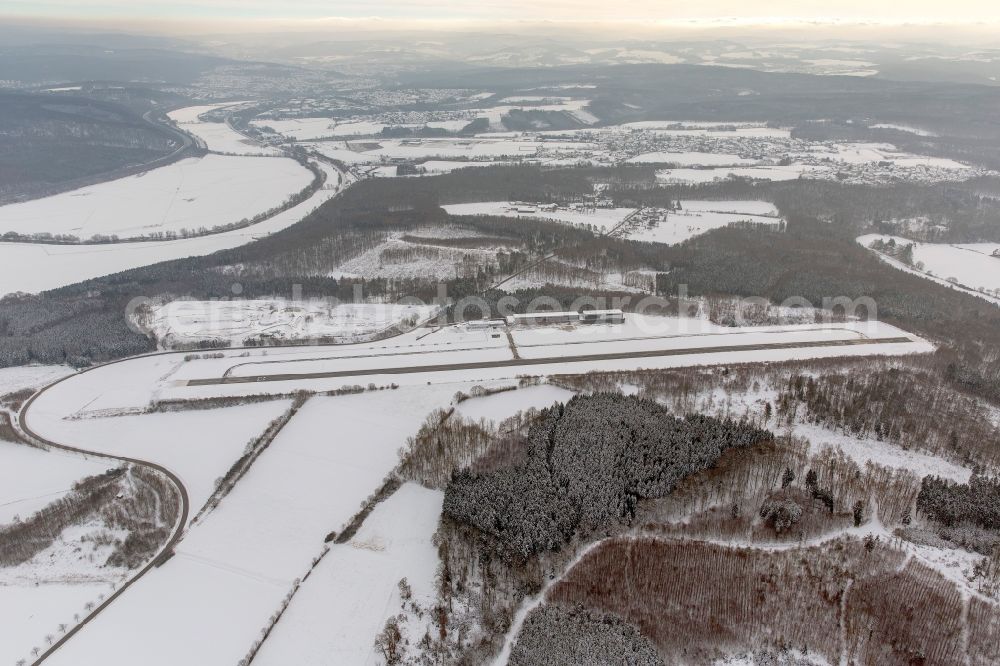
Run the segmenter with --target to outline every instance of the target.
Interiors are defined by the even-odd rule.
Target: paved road
[[[26,417],[28,410],[38,397],[51,387],[69,379],[77,377],[79,373],[66,377],[44,388],[33,395],[22,407],[18,415],[19,428],[27,437],[48,447],[150,468],[165,475],[176,488],[179,495],[180,514],[173,532],[157,554],[141,569],[119,587],[77,624],[71,628],[33,662],[33,666],[38,666],[97,616],[139,579],[159,564],[166,555],[171,553],[183,534],[188,519],[190,504],[187,490],[181,481],[173,472],[159,464],[139,459],[100,453],[56,443],[41,436],[34,432],[27,423]],[[104,366],[95,366],[95,370]],[[129,360],[124,358],[121,362]]]
[[[614,352],[599,354],[491,361],[411,366],[305,373],[285,373],[244,376],[229,376],[188,380],[186,386],[197,386],[302,380],[380,375],[397,375],[447,371],[560,364],[594,361],[665,357],[730,352],[829,347],[873,345],[914,342],[908,336],[895,337],[754,344],[680,348],[646,351]]]

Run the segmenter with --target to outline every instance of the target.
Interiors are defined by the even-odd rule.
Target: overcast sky
[[[85,0],[0,0],[0,15],[61,19],[91,19],[110,18],[137,20],[155,19],[192,20],[280,20],[305,22],[334,17],[358,19],[376,17],[393,22],[418,21],[608,21],[669,24],[690,21],[768,23],[781,19],[787,20],[902,23],[907,22],[975,22],[1000,20],[1000,3],[993,0],[822,0],[475,0],[363,0],[345,1],[311,0],[107,0],[92,2]]]

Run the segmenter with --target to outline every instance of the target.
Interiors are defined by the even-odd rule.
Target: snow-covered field
[[[920,156],[904,153],[891,144],[881,143],[851,143],[847,144],[835,144],[811,147],[810,152],[813,156],[851,164],[886,162],[903,167],[923,166],[954,170],[969,170],[968,166],[951,159],[925,156]]]
[[[574,394],[573,392],[550,384],[543,384],[515,390],[502,392],[486,396],[467,399],[456,407],[455,414],[468,420],[477,421],[484,420],[496,424],[518,412],[530,409],[541,409],[558,402],[567,402]]]
[[[54,663],[129,663],[140,650],[149,663],[180,664],[196,654],[207,663],[234,663],[244,656],[266,622],[321,550],[325,535],[342,527],[398,460],[398,450],[434,408],[447,406],[456,390],[470,391],[472,383],[422,385],[390,391],[310,399],[219,506],[191,528],[172,559],[147,575],[54,656]],[[188,490],[193,513],[205,502],[215,482],[243,450],[243,444],[289,405],[286,400],[215,410],[112,416],[115,410],[134,410],[169,386],[188,365],[178,353],[143,357],[90,371],[50,389],[33,405],[27,421],[41,436],[87,448],[160,462],[177,473]],[[383,622],[399,578],[408,575],[416,593],[432,595],[434,549],[425,561],[415,557],[413,549],[428,544],[440,510],[440,496],[430,504],[420,502],[429,492],[415,487],[402,491],[408,508],[377,513],[351,543],[330,553],[328,562],[357,563],[353,572],[328,563],[316,571],[313,586],[302,589],[309,612],[309,593],[324,609],[331,603],[361,630]],[[542,407],[569,396],[569,392],[545,386],[466,401],[467,414],[499,419],[526,407]],[[105,580],[87,588],[76,586],[49,603],[36,596],[25,607],[51,606],[52,613],[36,624],[48,632],[85,602],[111,590]],[[346,651],[368,650],[373,636],[350,633],[351,641],[334,641]],[[327,576],[340,581],[346,573],[354,583],[330,598],[328,587],[316,585]],[[329,632],[311,635],[323,655],[331,638]],[[44,637],[32,634],[30,642],[16,644],[18,656]],[[303,626],[312,631],[318,622],[329,628],[326,614]],[[385,573],[388,578],[360,576],[369,567]],[[400,525],[413,526],[412,537],[400,535]],[[446,339],[434,344],[447,348],[462,340]],[[58,588],[46,587],[44,593],[51,597]],[[416,564],[429,564],[429,573]],[[262,361],[271,355],[261,350]]]
[[[282,154],[282,150],[269,146],[264,146],[232,129],[225,122],[200,122],[196,124],[180,125],[181,129],[191,132],[204,142],[210,151],[229,155],[252,156],[278,156]]]
[[[789,424],[786,419],[775,414],[769,421],[764,420],[764,407],[765,403],[776,404],[780,389],[766,383],[744,391],[716,388],[701,392],[693,399],[694,409],[700,413],[721,418],[736,418],[745,415],[755,415],[764,421],[764,425],[775,432],[789,430],[791,435],[809,440],[811,454],[816,454],[825,449],[838,449],[862,468],[869,462],[890,468],[908,470],[920,478],[927,475],[934,475],[960,483],[968,483],[972,469],[925,452],[911,448],[905,449],[897,444],[870,436],[862,437],[808,422],[808,418],[800,418]]]
[[[145,237],[153,234],[193,232],[252,218],[280,205],[289,197],[308,186],[314,176],[292,159],[209,155],[203,158],[190,158],[136,175],[26,202],[0,206],[0,233],[13,232],[26,235],[44,233],[72,235],[84,240],[94,236]]]
[[[748,222],[778,226],[782,220],[776,207],[772,203],[761,201],[723,201],[689,200],[681,202],[681,209],[670,213],[652,228],[638,224],[628,231],[627,236],[635,240],[675,244],[714,229],[740,222]],[[509,202],[480,202],[476,203],[452,204],[442,206],[451,215],[480,215],[553,220],[581,226],[593,227],[606,233],[633,212],[632,208],[613,208],[583,209],[563,208],[553,211],[543,211],[534,206],[519,208]]]
[[[455,248],[427,243],[416,243],[403,240],[404,232],[392,232],[387,240],[340,263],[336,268],[335,275],[362,276],[369,279],[374,278],[404,279],[418,277],[444,280],[461,276],[466,269],[465,262],[469,261],[473,267],[495,263],[496,251],[506,246],[499,244],[494,248]],[[409,257],[393,257],[391,253],[411,251],[419,248],[422,252]]]
[[[56,245],[21,243],[0,243],[0,296],[16,291],[35,292],[67,285],[91,278],[171,259],[209,254],[218,250],[236,247],[292,225],[337,194],[337,189],[320,189],[304,202],[251,227],[200,237],[167,241],[156,241],[95,245]],[[249,160],[266,164],[290,162],[309,179],[309,173],[290,160],[275,158],[243,158],[210,156],[217,160]],[[332,167],[321,164],[321,168],[327,173],[327,185],[343,186],[341,174]],[[219,201],[218,206],[229,207],[235,205],[230,201]],[[239,221],[227,218],[215,221],[219,223]],[[7,207],[0,207],[1,221]],[[145,211],[146,205],[139,200],[140,210]],[[286,192],[274,205],[292,192]]]
[[[443,503],[443,494],[408,482],[374,510],[354,537],[347,543],[333,546],[300,589],[255,660],[255,664],[281,666],[294,663],[303,666],[320,666],[330,664],[380,664],[381,656],[373,646],[374,639],[390,615],[400,612],[403,603],[397,583],[405,577],[412,590],[411,603],[417,603],[425,612],[436,603],[435,575],[438,564],[437,551],[432,541]],[[406,625],[408,642],[415,647],[422,635]]]
[[[203,106],[187,107],[168,113],[168,117],[176,123],[180,129],[196,136],[210,151],[235,155],[275,156],[282,152],[275,148],[261,145],[257,142],[247,138],[229,127],[226,122],[211,122],[200,120],[199,115],[213,110],[233,106],[232,102]]]
[[[769,202],[757,201],[708,201],[689,200],[681,202],[681,210],[669,213],[653,227],[640,226],[628,232],[628,239],[669,244],[675,244],[715,229],[742,222],[778,226],[782,220],[776,207]]]
[[[17,516],[25,518],[47,504],[58,499],[71,489],[73,483],[86,476],[101,473],[110,467],[106,460],[92,459],[58,451],[47,451],[21,444],[0,440],[0,525],[11,522]],[[37,388],[74,373],[68,366],[25,366],[0,369],[0,395],[28,388]]]
[[[215,483],[242,453],[248,442],[288,408],[290,401],[280,400],[222,409],[142,414],[136,413],[158,395],[160,389],[171,384],[171,376],[184,362],[182,354],[141,357],[133,361],[108,365],[80,375],[50,388],[33,403],[27,415],[28,425],[43,438],[93,451],[157,462],[174,472],[187,488],[194,514],[205,503],[215,488]]]
[[[245,99],[244,101],[233,101],[204,105],[196,105],[184,107],[171,111],[167,114],[169,119],[175,123],[180,124],[192,124],[200,122],[200,116],[208,112],[218,109],[238,106],[247,103]]]
[[[113,465],[105,460],[95,458],[91,459],[60,451],[47,451],[20,444],[0,440],[0,525],[11,523],[18,517],[23,519],[66,494],[75,482],[85,477],[102,473]]]
[[[366,304],[336,303],[321,299],[293,301],[276,299],[264,300],[173,301],[153,309],[150,322],[144,327],[154,333],[161,347],[168,348],[201,340],[228,340],[235,346],[242,346],[246,339],[266,337],[278,341],[324,338],[351,341],[371,336],[399,323],[408,322],[412,325],[429,317],[437,310],[434,306],[395,304]]]
[[[943,284],[968,291],[985,293],[980,295],[996,302],[1000,301],[1000,257],[992,256],[994,252],[1000,252],[1000,243],[953,244],[933,243],[923,243],[896,236],[870,234],[857,238],[858,242],[867,248],[877,239],[887,243],[891,238],[899,245],[913,244],[913,267],[879,253],[880,257],[893,265]]]
[[[32,648],[43,650],[48,647],[46,636],[60,638],[59,624],[72,625],[74,613],[80,616],[86,615],[85,604],[97,603],[99,596],[109,594],[114,590],[109,582],[103,581],[60,582],[56,581],[36,584],[32,580],[12,581],[5,578],[4,569],[0,570],[0,659],[5,664],[15,664],[24,658],[28,664],[33,660]]]
[[[103,557],[92,557],[79,543],[80,529],[74,528],[58,538],[55,544],[19,566],[0,568],[0,663],[13,664],[19,659],[29,658],[32,647],[45,648],[45,635],[57,636],[59,623],[71,624],[74,613],[83,613],[84,605],[111,591],[110,581],[117,580],[122,572],[115,569],[100,569]],[[88,476],[102,473],[112,466],[108,461],[54,450],[47,451],[22,444],[0,440],[0,527],[18,518],[24,519],[67,493],[74,483]],[[23,389],[40,387],[75,372],[67,366],[26,366],[0,369],[0,395]]]
[[[453,393],[451,387],[426,387],[368,394],[314,398],[307,402],[218,507],[189,531],[171,561],[152,571],[55,655],[53,664],[99,663],[132,665],[136,654],[144,654],[144,664],[235,663],[241,660],[279,605],[322,550],[325,536],[345,525],[398,461],[398,450],[434,408],[447,405]]]
[[[378,664],[380,656],[373,648],[373,639],[390,616],[405,613],[401,629],[411,646],[415,646],[433,621],[429,611],[436,604],[435,581],[438,559],[432,539],[441,511],[443,494],[407,482],[393,495],[375,508],[356,535],[346,544],[334,545],[300,588],[258,655],[255,664]],[[497,423],[523,410],[545,408],[558,401],[567,401],[574,393],[551,385],[541,385],[465,400],[456,409],[455,416]],[[412,589],[412,597],[404,606],[397,584],[404,576]],[[412,610],[414,602],[421,609],[419,615]]]
[[[927,475],[934,475],[960,483],[968,483],[971,474],[971,470],[933,455],[918,451],[906,450],[896,445],[870,438],[860,438],[839,433],[814,424],[798,423],[793,426],[795,435],[807,438],[814,449],[833,448],[839,449],[863,468],[868,461],[890,468],[906,469],[914,473],[917,477],[922,478]]]
[[[38,388],[76,372],[71,366],[61,365],[27,365],[15,367],[0,368],[0,396],[27,388]]]
[[[453,204],[441,206],[451,215],[485,215],[503,217],[543,219],[584,226],[593,226],[603,231],[608,231],[636,209],[630,208],[573,209],[561,208],[555,211],[540,211],[533,207],[531,212],[521,212],[509,202],[481,202],[477,203]]]
[[[102,566],[108,555],[107,548],[93,549],[82,540],[92,531],[103,531],[103,523],[89,529],[85,526],[67,529],[53,544],[28,561],[13,567],[0,567],[0,663],[11,664],[22,658],[28,658],[33,647],[46,648],[45,635],[59,636],[59,624],[71,625],[74,613],[83,615],[85,603],[98,601],[98,595],[111,593],[111,583],[119,580],[125,571]],[[109,461],[56,451],[46,451],[21,444],[0,441],[0,526],[6,525],[18,518],[23,519],[64,496],[76,482],[86,477],[102,473],[113,466]]]

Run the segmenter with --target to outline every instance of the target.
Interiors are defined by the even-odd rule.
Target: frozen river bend
[[[190,107],[170,114],[183,128],[199,137],[212,152],[202,157],[189,158],[138,174],[31,201],[0,206],[0,233],[19,237],[17,242],[0,242],[0,296],[15,292],[39,292],[162,261],[210,254],[217,251],[237,247],[295,224],[350,184],[350,176],[323,162],[313,164],[324,176],[324,184],[312,192],[314,174],[298,162],[240,136],[223,123],[197,122],[196,113],[213,107]],[[61,236],[77,239],[71,244],[52,243]],[[305,199],[289,207],[291,197],[307,195]],[[219,135],[225,133],[229,143],[219,143]],[[37,235],[42,242],[29,242]]]

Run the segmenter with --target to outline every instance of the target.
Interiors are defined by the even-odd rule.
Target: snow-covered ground
[[[125,570],[102,567],[109,554],[109,547],[96,547],[86,540],[92,533],[105,531],[103,523],[69,528],[57,537],[54,544],[24,563],[10,567],[0,566],[0,657],[0,663],[11,664],[22,658],[29,658],[32,647],[47,648],[46,635],[59,636],[59,624],[72,625],[74,614],[83,615],[85,604],[111,592],[112,584],[120,580]],[[57,451],[48,451],[0,440],[0,526],[6,525],[18,518],[23,519],[66,495],[74,483],[86,477],[102,473],[113,466],[109,461]]]
[[[608,231],[636,209],[620,208],[581,209],[561,208],[555,211],[542,211],[531,205],[531,212],[519,212],[517,208],[509,202],[498,201],[460,204],[452,204],[441,206],[451,215],[485,215],[503,217],[543,219],[584,226],[593,226],[603,231]]]
[[[144,327],[154,333],[161,347],[168,348],[201,340],[228,340],[235,346],[243,346],[245,339],[265,337],[280,341],[332,338],[345,341],[363,339],[401,323],[408,322],[412,325],[431,316],[438,308],[424,305],[335,303],[322,299],[296,300],[261,300],[173,301],[153,309],[150,322]]]
[[[80,383],[68,380],[45,392],[31,407],[28,413],[28,425],[41,436],[53,441],[101,453],[138,458],[161,464],[176,474],[187,489],[193,514],[201,508],[215,489],[216,482],[242,454],[249,441],[263,432],[267,425],[289,408],[290,400],[279,400],[222,409],[106,416],[110,414],[140,410],[155,394],[155,388],[149,385],[140,391],[128,381],[140,378],[128,362],[101,367],[103,377]],[[146,357],[141,369],[159,377],[167,386],[170,382],[169,375],[174,365],[184,363],[182,355]],[[76,378],[86,378],[89,373],[83,373]],[[147,383],[148,375],[140,381]]]
[[[22,444],[0,441],[0,525],[7,524],[18,518],[24,519],[50,503],[59,499],[71,490],[74,483],[85,477],[102,473],[114,465],[106,460],[90,458],[55,450],[47,451]]]
[[[0,296],[16,291],[35,292],[67,285],[84,280],[170,259],[209,254],[216,251],[240,246],[296,223],[338,193],[338,189],[320,189],[304,202],[251,227],[200,237],[167,241],[156,241],[95,245],[57,245],[22,243],[0,243]],[[216,160],[249,160],[266,164],[290,162],[308,179],[312,176],[293,161],[280,158],[246,158],[209,156]],[[327,175],[327,185],[343,186],[341,174],[332,167],[320,164]],[[227,201],[216,199],[217,207],[228,208],[235,205],[227,184],[221,187]],[[141,200],[135,202],[140,211],[147,211],[147,205]],[[227,217],[213,223],[233,222],[240,220]],[[135,223],[136,218],[123,218],[123,223]],[[289,192],[285,192],[273,205],[280,203]],[[0,207],[1,220],[8,207]],[[61,219],[66,220],[65,213],[60,213]],[[212,222],[208,217],[203,222]]]
[[[398,451],[434,408],[446,406],[454,391],[449,387],[423,387],[339,397],[314,397],[299,411],[219,506],[188,531],[172,559],[143,578],[53,657],[53,664],[101,663],[131,665],[140,653],[145,664],[238,663],[286,596],[321,552],[326,535],[343,528],[398,461]]]
[[[441,513],[443,494],[408,482],[374,510],[354,537],[346,544],[334,545],[300,589],[255,659],[255,664],[281,666],[292,663],[304,666],[317,666],[329,664],[380,664],[381,656],[373,646],[374,638],[390,616],[401,612],[401,606],[416,603],[427,618],[436,601],[435,575],[438,564],[437,551],[431,540]],[[423,626],[416,621],[402,625],[410,645],[416,646],[423,634]],[[411,600],[403,601],[397,583],[405,577],[412,591]]]
[[[47,451],[22,444],[0,440],[0,525],[9,523],[17,516],[23,519],[68,492],[74,483],[84,477],[102,472],[110,468],[107,462],[58,451]],[[73,369],[66,366],[24,366],[0,369],[0,395],[30,388],[38,388],[74,373]]]
[[[166,233],[193,232],[252,218],[280,205],[290,196],[299,192],[312,181],[312,174],[293,160],[285,158],[262,158],[209,155],[203,158],[190,158],[140,174],[26,202],[0,206],[0,232],[68,234],[84,240],[97,236],[141,237]]]
[[[652,228],[640,225],[628,231],[628,237],[636,240],[674,244],[711,230],[739,222],[750,222],[777,226],[782,220],[776,207],[768,201],[721,201],[689,200],[681,202],[681,209],[670,213]],[[479,215],[552,220],[580,226],[591,227],[607,232],[636,210],[629,208],[606,208],[586,209],[560,208],[554,211],[541,211],[535,205],[519,207],[510,202],[499,201],[443,205],[444,209],[451,215]]]
[[[118,580],[122,571],[100,568],[108,553],[96,553],[78,540],[86,528],[73,528],[58,537],[55,544],[19,566],[0,568],[0,663],[11,664],[22,658],[29,659],[32,647],[46,648],[45,635],[59,636],[59,624],[72,624],[73,613],[84,614],[84,605],[111,591],[110,581]],[[102,473],[113,466],[109,461],[54,450],[49,451],[0,440],[0,527],[18,518],[24,519],[67,493],[74,483],[88,476]],[[23,389],[40,387],[75,372],[66,366],[27,366],[0,369],[0,395]]]
[[[932,455],[918,451],[906,450],[898,446],[871,438],[862,438],[846,435],[814,424],[798,423],[794,425],[794,433],[809,440],[814,449],[838,448],[863,468],[868,461],[890,468],[907,469],[920,478],[929,475],[934,475],[960,483],[968,483],[972,470]]]
[[[436,602],[434,581],[439,560],[431,538],[437,526],[443,500],[443,494],[407,482],[393,495],[375,508],[356,535],[346,544],[334,545],[302,585],[254,662],[265,664],[378,664],[380,656],[373,646],[373,640],[389,617],[403,613],[406,619],[399,626],[410,646],[415,646],[431,625],[433,616],[428,612]],[[572,392],[550,385],[540,385],[466,400],[456,408],[455,415],[474,420],[484,419],[495,424],[523,410],[543,408],[572,397]],[[397,584],[404,576],[412,589],[412,598],[404,604]],[[413,604],[419,607],[420,613],[414,611]]]
[[[0,368],[0,396],[27,388],[38,388],[76,372],[72,367],[64,365],[28,365],[16,367]]]
[[[742,222],[776,226],[783,222],[776,207],[769,202],[759,201],[703,201],[689,200],[681,202],[681,210],[670,212],[653,227],[641,226],[629,231],[628,238],[635,240],[675,244],[715,229]]]
[[[807,439],[810,444],[810,454],[816,454],[825,449],[839,450],[863,469],[870,463],[893,469],[905,470],[920,478],[930,474],[958,483],[968,483],[973,470],[959,464],[919,450],[906,449],[882,439],[849,435],[834,429],[827,428],[799,419],[790,424],[775,414],[765,426],[776,432],[786,429],[794,436]],[[983,557],[959,548],[950,549],[917,544],[904,540],[896,540],[896,545],[913,554],[924,563],[934,568],[961,588],[965,594],[977,595],[977,591],[971,579],[972,566]],[[779,391],[771,387],[765,386],[743,393],[731,393],[719,388],[702,395],[696,401],[700,412],[720,416],[755,414],[761,418],[764,402],[775,403]],[[883,537],[887,536],[884,527],[875,522]]]
[[[208,122],[198,118],[201,114],[218,109],[233,106],[232,102],[203,106],[187,107],[168,113],[168,117],[178,125],[179,129],[194,135],[205,144],[209,151],[235,155],[273,156],[282,154],[280,150],[263,145],[244,136],[232,129],[224,122]]]
[[[815,146],[810,149],[811,155],[821,158],[828,158],[835,161],[851,164],[886,162],[902,167],[925,166],[953,170],[969,170],[968,166],[951,159],[913,155],[899,151],[893,144],[879,143],[855,143],[839,144]]]
[[[551,384],[542,384],[516,390],[506,391],[486,396],[467,399],[456,407],[455,414],[469,420],[476,421],[484,420],[496,424],[518,412],[530,409],[540,409],[548,407],[557,402],[567,402],[574,394],[573,392]]]
[[[477,266],[493,264],[496,259],[496,250],[506,247],[501,244],[494,248],[455,248],[427,243],[416,243],[403,240],[404,232],[391,232],[387,240],[339,264],[336,268],[336,274],[362,276],[366,278],[377,278],[404,279],[418,277],[445,279],[460,277],[466,269],[465,262],[470,261],[473,272]],[[417,249],[424,250],[409,257],[391,256],[396,252],[404,252]]]
[[[976,293],[996,303],[1000,303],[1000,257],[992,256],[994,252],[1000,251],[1000,243],[947,244],[923,243],[896,236],[870,234],[857,238],[858,242],[867,248],[877,239],[887,243],[891,238],[899,245],[913,244],[913,267],[880,253],[876,253],[884,260],[897,267],[933,280],[944,285]]]
[[[811,455],[817,454],[825,449],[838,449],[863,469],[868,462],[890,468],[907,470],[920,478],[931,474],[959,483],[967,483],[972,473],[970,468],[917,449],[905,449],[895,443],[869,436],[856,436],[809,422],[799,414],[799,418],[789,424],[786,419],[775,414],[767,421],[763,421],[765,404],[777,404],[780,389],[766,383],[745,391],[733,391],[717,388],[700,392],[691,400],[696,412],[721,418],[739,418],[752,415],[762,420],[764,426],[775,432],[786,432],[809,441]],[[622,391],[635,393],[635,387],[629,392],[623,386]],[[671,401],[668,395],[665,402]]]
[[[5,664],[16,664],[22,658],[29,664],[33,659],[32,648],[43,650],[48,647],[46,635],[58,639],[61,635],[59,624],[73,626],[73,615],[86,616],[85,605],[98,603],[99,595],[109,595],[113,590],[111,584],[105,581],[71,582],[54,582],[35,585],[32,580],[19,584],[0,581],[0,596],[4,602],[0,604],[0,660]],[[1,577],[5,569],[0,569]]]

